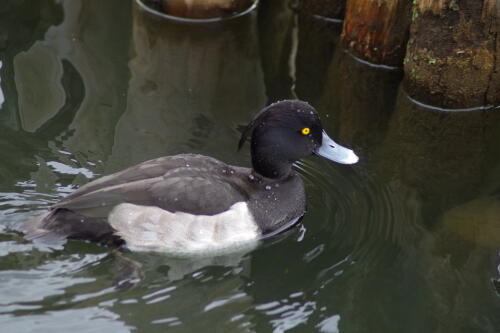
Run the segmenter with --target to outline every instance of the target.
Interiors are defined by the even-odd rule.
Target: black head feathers
[[[271,127],[275,126],[284,127],[296,127],[298,123],[304,124],[304,126],[312,126],[317,130],[321,130],[321,122],[314,108],[306,102],[298,100],[282,100],[269,105],[258,113],[256,115],[252,121],[245,127],[238,144],[238,151],[243,146],[246,141],[252,137],[255,128],[262,126],[266,126]],[[319,133],[319,131],[314,131],[315,133]]]

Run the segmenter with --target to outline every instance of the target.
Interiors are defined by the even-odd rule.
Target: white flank
[[[216,253],[226,253],[230,249],[252,248],[257,245],[261,234],[245,202],[239,202],[231,206],[229,210],[216,215],[195,215],[182,212],[172,213],[157,207],[145,206],[124,203],[115,207],[108,218],[109,222],[119,236],[125,240],[129,249],[139,251],[159,251],[182,255],[210,255]]]

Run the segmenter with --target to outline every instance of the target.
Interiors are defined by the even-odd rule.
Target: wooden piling
[[[343,45],[355,55],[373,63],[394,66],[401,66],[403,61],[410,20],[411,1],[407,0],[347,0],[342,36]]]
[[[461,108],[500,104],[500,4],[495,0],[419,0],[414,2],[412,10],[412,23],[405,61],[405,88],[412,97],[425,103],[447,108]]]

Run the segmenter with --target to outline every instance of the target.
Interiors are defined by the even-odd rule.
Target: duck
[[[318,113],[309,103],[299,100],[282,100],[269,105],[258,112],[242,132],[238,145],[239,151],[246,141],[250,141],[251,168],[230,165],[211,157],[195,154],[182,154],[155,158],[110,175],[99,178],[81,187],[50,207],[48,211],[32,218],[21,225],[21,230],[26,240],[46,242],[71,239],[94,242],[109,246],[127,248],[133,251],[158,251],[176,254],[205,254],[222,252],[248,244],[255,244],[266,238],[279,234],[295,225],[306,212],[306,200],[304,184],[300,176],[292,167],[295,162],[313,154],[341,164],[354,164],[360,159],[352,150],[338,144],[328,136],[322,126]]]

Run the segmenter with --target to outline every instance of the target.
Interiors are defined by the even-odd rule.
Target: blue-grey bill
[[[359,159],[357,155],[350,149],[344,147],[338,144],[334,141],[323,131],[322,135],[322,144],[315,152],[316,154],[341,164],[353,164],[357,163]]]

